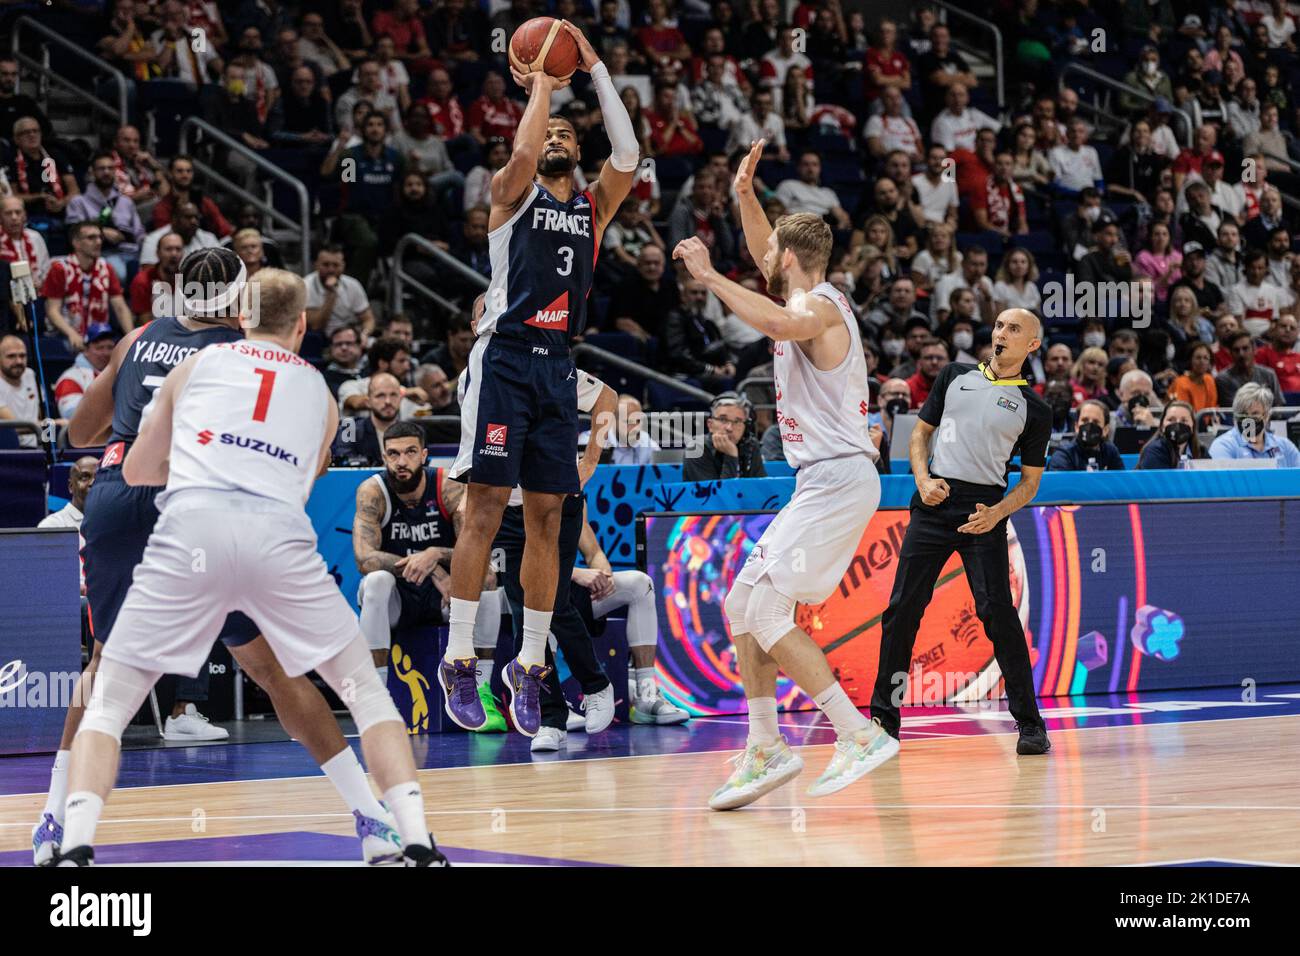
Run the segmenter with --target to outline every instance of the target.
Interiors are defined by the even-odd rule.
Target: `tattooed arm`
[[[397,566],[400,556],[384,552],[380,548],[382,537],[381,525],[384,512],[384,498],[382,492],[375,482],[366,479],[358,488],[356,495],[356,507],[352,534],[355,560],[362,575],[384,569],[400,576],[400,572]]]

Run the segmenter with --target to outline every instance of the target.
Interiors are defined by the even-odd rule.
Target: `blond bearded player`
[[[697,237],[681,241],[672,253],[738,317],[775,341],[774,366],[778,420],[787,462],[798,470],[794,495],[757,542],[724,601],[749,706],[748,744],[730,778],[710,796],[710,806],[718,811],[743,807],[795,777],[804,765],[778,732],[775,695],[778,667],[810,696],[835,727],[838,737],[831,763],[807,792],[817,797],[841,790],[898,751],[898,743],[861,714],[838,683],[819,645],[793,622],[796,602],[821,603],[836,589],[880,500],[880,485],[874,461],[878,454],[868,434],[868,375],[856,322],[847,300],[824,279],[832,246],[831,228],[812,213],[783,216],[771,229],[755,194],[751,178],[765,144],[760,140],[741,164],[734,180],[747,244],[755,261],[761,263],[770,294],[786,299],[785,307],[727,280],[713,270],[707,249]]]

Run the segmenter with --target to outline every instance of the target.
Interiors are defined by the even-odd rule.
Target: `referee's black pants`
[[[563,506],[558,543],[559,576],[550,629],[570,669],[585,695],[603,690],[611,684],[598,661],[585,622],[570,597],[571,575],[576,559],[583,522],[583,496],[566,496]],[[524,594],[520,576],[525,540],[525,530],[522,507],[507,507],[492,549],[504,555],[504,569],[499,578],[510,606],[516,655],[522,647]],[[568,709],[555,665],[555,658],[548,639],[545,663],[551,668],[540,697],[541,725],[563,730],[567,724]],[[494,681],[501,670],[494,669]]]
[[[923,504],[918,491],[911,500],[909,525],[900,552],[899,561],[889,605],[883,615],[879,667],[871,701],[871,713],[891,735],[898,737],[900,729],[899,703],[905,698],[915,638],[942,568],[954,550],[960,555],[978,616],[991,643],[1004,680],[1011,714],[1021,725],[1042,724],[1034,690],[1031,665],[1025,634],[1011,596],[1006,519],[987,533],[976,535],[959,532],[979,502],[992,507],[1004,496],[1004,488],[944,479],[950,487],[949,497],[937,507]]]

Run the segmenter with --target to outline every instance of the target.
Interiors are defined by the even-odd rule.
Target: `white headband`
[[[238,274],[233,281],[229,283],[225,289],[211,299],[201,300],[184,297],[184,286],[182,286],[183,304],[188,315],[210,316],[223,311],[236,301],[245,288],[247,279],[247,269],[245,263],[241,260]]]

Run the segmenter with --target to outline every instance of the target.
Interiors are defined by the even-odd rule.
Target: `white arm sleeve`
[[[639,149],[637,139],[629,116],[603,62],[598,62],[590,72],[597,94],[605,129],[611,145],[610,161],[614,168],[622,172],[633,172],[639,164]]]

